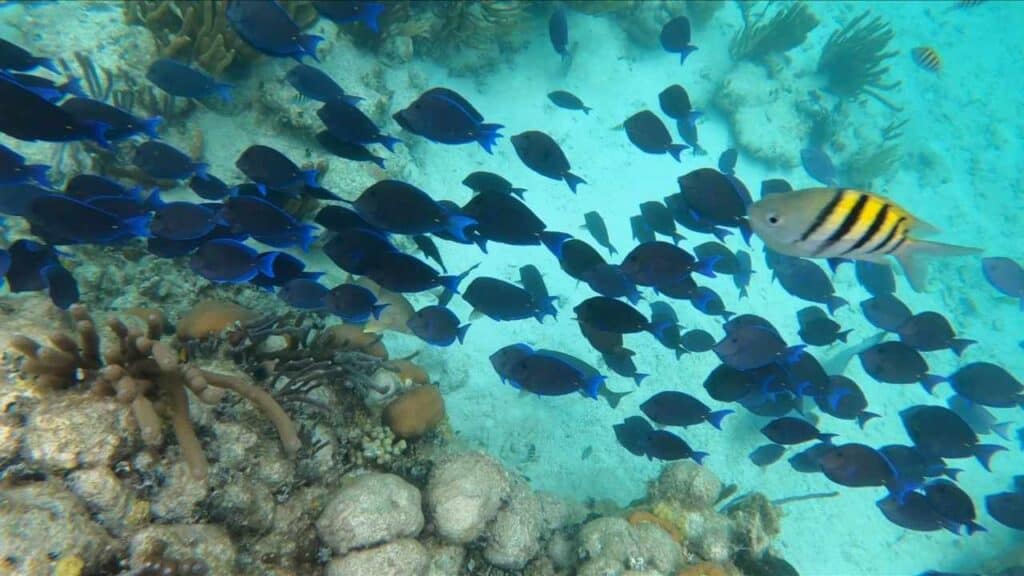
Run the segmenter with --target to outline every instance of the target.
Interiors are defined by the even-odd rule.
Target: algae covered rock
[[[539,553],[544,524],[541,517],[542,507],[539,499],[525,483],[517,482],[512,489],[508,502],[498,513],[494,521],[488,529],[488,543],[484,551],[484,557],[492,564],[505,569],[521,569]]]
[[[424,524],[420,493],[416,488],[398,476],[391,474],[369,473],[357,477],[336,491],[316,522],[317,531],[323,541],[338,554],[346,554],[349,550],[388,542],[397,538],[418,535]]]
[[[22,455],[25,460],[45,471],[56,472],[68,471],[83,467],[103,466],[109,467],[128,454],[133,434],[128,424],[127,411],[113,399],[99,398],[92,394],[67,392],[45,396],[39,407],[29,415],[24,429]]]
[[[327,566],[325,574],[329,576],[358,576],[377,575],[400,576],[424,576],[430,564],[430,555],[426,548],[416,540],[408,539],[400,539],[390,543],[366,550],[353,552],[341,558],[333,559]]]
[[[164,564],[171,562],[203,567],[207,574],[235,574],[236,549],[230,538],[224,529],[218,526],[202,524],[174,524],[172,525],[153,525],[140,530],[131,539],[129,564],[133,573],[142,573],[142,569],[155,563]]]
[[[649,494],[651,501],[664,500],[671,500],[686,508],[695,509],[703,509],[711,507],[718,498],[722,490],[721,482],[709,469],[688,460],[673,463],[664,467],[658,479],[650,487]]]
[[[494,518],[510,489],[507,473],[498,462],[480,453],[465,453],[446,457],[439,462],[432,471],[427,488],[427,502],[429,513],[441,537],[453,543],[468,543],[482,535],[488,523]]]

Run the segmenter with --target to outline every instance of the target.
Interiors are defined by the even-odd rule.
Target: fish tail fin
[[[634,384],[639,387],[645,378],[646,379],[650,374],[644,373],[636,372],[633,376]]]
[[[828,265],[833,274],[837,273],[838,269],[841,264],[848,263],[852,262],[852,260],[847,258],[840,258],[831,258],[825,259]]]
[[[872,412],[867,411],[863,411],[856,416],[856,420],[860,428],[863,430],[866,423],[871,419],[880,417],[880,415]]]
[[[208,176],[209,164],[205,163],[199,162],[193,164],[193,169],[197,177],[203,180],[207,180]]]
[[[750,225],[748,220],[744,218],[740,222],[738,226],[742,237],[745,243],[748,247],[752,244],[750,242],[753,234],[752,229]]]
[[[610,243],[609,242],[608,248],[610,256],[613,256],[618,254],[619,253],[617,249]]]
[[[261,197],[266,197],[267,193],[267,189],[265,185],[261,183],[256,183],[256,188]]]
[[[220,83],[218,82],[214,84],[213,92],[224,102],[227,103],[232,101],[232,85],[225,83]]]
[[[162,198],[160,188],[154,188],[152,192],[147,197],[143,203],[143,207],[150,211],[154,211],[164,205],[165,203]]]
[[[347,94],[341,95],[341,100],[352,106],[355,106],[364,99],[358,96]]]
[[[471,325],[472,324],[468,323],[462,325],[457,328],[456,333],[456,338],[461,345],[464,341],[467,332]]]
[[[723,319],[727,321],[731,318],[736,315],[735,313],[728,310],[724,310],[720,315]]]
[[[510,189],[510,191],[513,195],[515,195],[521,199],[524,199],[524,194],[527,190],[523,188],[514,187]]]
[[[749,297],[748,291],[746,287],[743,287],[739,289],[739,294],[738,299],[743,299],[741,298]]]
[[[955,482],[957,481],[959,473],[963,472],[961,469],[953,468],[947,468],[949,467],[943,469],[942,474],[946,476]]]
[[[716,278],[717,276],[714,271],[714,267],[721,258],[721,256],[712,256],[706,259],[700,260],[697,263],[694,271],[704,276],[711,278]]]
[[[39,164],[32,164],[30,165],[24,165],[23,167],[29,179],[34,180],[43,186],[48,188],[51,187],[51,183],[48,178],[47,174],[51,166]]]
[[[1007,448],[998,445],[986,444],[977,444],[974,448],[974,454],[976,458],[987,471],[991,472],[990,463],[993,456],[997,453],[1003,451],[1007,451]]]
[[[588,183],[582,178],[569,172],[565,172],[564,178],[573,193],[575,194],[577,186],[582,183],[585,184]]]
[[[145,238],[150,236],[149,227],[152,215],[146,214],[139,216],[133,217],[123,221],[126,230],[131,237],[136,237]]]
[[[54,74],[61,75],[62,73],[52,59],[43,57],[34,57],[34,63],[39,66],[41,66],[54,73]]]
[[[831,445],[832,443],[832,439],[838,436],[838,434],[830,433],[822,433],[818,435],[818,439],[822,442]]]
[[[804,353],[805,345],[801,344],[788,347],[784,354],[784,364],[791,365],[795,363],[801,358]]]
[[[672,238],[673,242],[673,243],[678,245],[680,241],[684,240],[687,238],[685,236],[675,231],[673,231],[670,236]]]
[[[101,122],[88,122],[85,124],[88,129],[88,134],[87,138],[94,140],[99,145],[103,148],[108,150],[112,148],[112,147],[106,136],[111,127],[109,124]]]
[[[712,234],[721,242],[725,242],[725,239],[732,234],[732,231],[728,229],[723,227],[716,226],[712,228]]]
[[[376,156],[372,156],[371,158],[371,162],[377,165],[380,169],[384,170],[386,169],[385,165],[384,160],[382,157]]]
[[[300,173],[306,186],[315,187],[319,186],[317,181],[319,174],[316,169],[311,169],[309,170],[305,170]]]
[[[600,374],[596,374],[586,380],[583,384],[584,391],[587,397],[594,399],[598,398],[598,393],[602,385],[604,384],[606,377]]]
[[[257,267],[260,273],[269,278],[275,278],[274,267],[275,260],[281,253],[277,251],[272,251],[263,254],[258,258]]]
[[[81,85],[81,79],[71,76],[64,84],[60,86],[60,89],[67,93],[84,98],[88,97]]]
[[[480,263],[477,263],[458,275],[449,275],[439,276],[439,283],[447,290],[456,294],[460,293],[458,287],[462,280],[478,267]]]
[[[845,299],[841,297],[837,296],[833,294],[828,297],[826,304],[829,310],[830,315],[834,315],[836,311],[839,308],[843,306],[848,306],[849,302]]]
[[[724,418],[730,414],[734,413],[734,410],[730,409],[725,409],[723,410],[715,411],[708,414],[707,419],[709,423],[717,429],[722,430],[721,425]]]
[[[157,129],[162,125],[164,121],[163,117],[157,115],[143,121],[142,130],[148,137],[155,139],[159,139],[160,137]]]
[[[394,152],[395,145],[403,142],[399,139],[391,136],[385,135],[380,135],[378,141],[382,145],[390,152]]]
[[[920,383],[929,394],[933,394],[933,390],[937,385],[947,381],[948,380],[944,377],[932,374],[925,374],[921,379]]]
[[[498,131],[499,129],[504,127],[505,125],[488,123],[479,124],[479,134],[477,140],[487,153],[492,154],[492,148],[496,143],[497,139],[503,137]]]
[[[1013,423],[1007,422],[1003,422],[1001,423],[997,423],[991,426],[992,431],[1000,437],[1005,440],[1009,440],[1010,428]]]
[[[301,49],[301,52],[296,59],[301,59],[302,54],[308,55],[313,58],[314,61],[319,62],[320,61],[317,55],[317,47],[325,38],[321,36],[312,34],[302,34],[298,36],[297,41]]]
[[[854,330],[850,329],[847,329],[836,334],[837,339],[844,343],[847,343],[848,335]]]
[[[951,341],[951,349],[957,356],[961,356],[964,350],[971,345],[976,343],[976,341],[971,339],[966,339],[956,338]]]
[[[912,288],[917,292],[925,292],[927,287],[927,270],[925,258],[930,257],[944,257],[973,255],[983,252],[978,248],[961,246],[914,239],[909,239],[894,255],[901,266]]]
[[[669,144],[667,147],[667,151],[677,162],[681,162],[680,156],[682,152],[689,148],[689,146],[682,144]]]
[[[693,451],[691,454],[691,459],[698,463],[699,465],[703,465],[703,462],[706,457],[709,456],[709,453],[700,451]]]
[[[693,110],[691,109],[685,116],[683,120],[691,127],[695,127],[698,120],[703,116],[703,112],[698,110]]]
[[[372,306],[371,311],[372,315],[374,319],[379,320],[382,312],[391,304],[386,303],[384,304],[377,304]]]
[[[684,348],[685,347],[680,346],[679,347],[674,349],[675,355],[677,360],[681,359],[681,357],[685,354],[689,353],[689,351]]]
[[[363,11],[360,20],[375,34],[379,34],[379,28],[378,19],[385,9],[385,4],[378,2],[372,2],[370,3],[364,4]]]
[[[680,52],[680,65],[684,64],[685,61],[690,54],[697,50],[697,47],[690,45],[686,45]]]
[[[987,529],[982,526],[974,521],[972,520],[967,522],[964,526],[965,526],[967,535],[972,535],[976,532],[987,532]]]
[[[300,247],[303,252],[309,252],[310,249],[313,243],[318,237],[314,234],[317,230],[313,225],[303,225],[299,233],[299,241]]]
[[[466,229],[469,227],[477,224],[476,220],[472,218],[458,214],[450,214],[447,218],[445,224],[445,229],[461,242],[467,242]]]
[[[592,107],[583,106],[582,111],[583,111],[585,115],[589,115],[589,113],[592,109]]]

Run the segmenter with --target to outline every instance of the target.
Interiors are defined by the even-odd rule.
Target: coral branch
[[[871,88],[886,91],[899,86],[899,82],[884,82],[883,80],[889,69],[883,63],[898,54],[895,50],[888,50],[889,44],[894,39],[894,33],[890,25],[879,17],[867,20],[871,12],[866,11],[856,17],[840,30],[834,31],[824,46],[818,65],[818,72],[825,76],[827,90],[841,97],[852,97],[865,92],[889,106],[894,107],[875,91],[867,91]]]
[[[770,21],[764,22],[767,8],[752,22],[747,21],[744,26],[734,37],[730,45],[730,55],[734,61],[747,59],[754,60],[762,60],[770,54],[783,53],[805,42],[808,34],[818,26],[819,21],[804,2],[795,2],[777,11]]]

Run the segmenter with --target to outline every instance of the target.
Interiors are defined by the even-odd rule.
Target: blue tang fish
[[[197,99],[203,99],[215,95],[225,102],[229,102],[231,98],[231,85],[219,82],[204,73],[185,64],[168,58],[161,58],[153,62],[147,70],[146,78],[160,89],[173,96]]]
[[[260,254],[254,249],[237,240],[227,239],[212,239],[203,243],[191,257],[190,266],[193,271],[206,279],[216,283],[236,284],[251,281],[258,273],[273,278],[273,264],[278,252]]]
[[[323,38],[316,35],[304,34],[280,4],[275,0],[229,0],[225,12],[230,27],[248,44],[257,51],[276,57],[291,57],[300,62],[302,57],[308,55],[317,61],[316,48]]]

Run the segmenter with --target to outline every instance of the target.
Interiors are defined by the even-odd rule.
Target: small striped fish
[[[893,202],[869,192],[843,188],[813,188],[768,196],[750,206],[749,215],[753,230],[771,249],[786,255],[814,258],[844,258],[885,263],[887,256],[893,256],[899,261],[915,290],[922,291],[925,284],[924,268],[918,265],[915,255],[953,256],[978,253],[977,249],[923,241],[913,237],[913,233],[926,234],[937,232],[935,228],[917,218]]]
[[[914,62],[920,67],[931,72],[939,72],[942,67],[942,61],[937,51],[930,47],[924,46],[913,48],[911,55]]]

